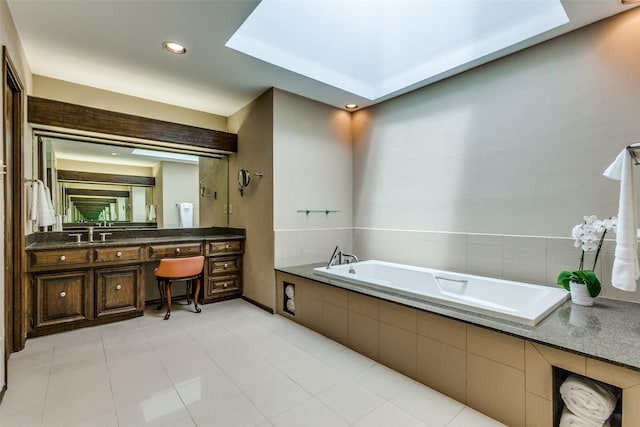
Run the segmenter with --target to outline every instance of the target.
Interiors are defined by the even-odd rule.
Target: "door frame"
[[[8,246],[12,248],[13,259],[9,260],[13,281],[5,276],[5,306],[4,310],[5,322],[5,345],[3,351],[5,373],[5,381],[8,382],[8,359],[11,352],[21,350],[24,346],[24,339],[26,331],[25,320],[21,315],[24,311],[25,292],[24,281],[25,240],[24,211],[24,181],[23,151],[24,121],[24,88],[17,71],[9,55],[7,47],[2,46],[2,58],[3,120],[8,110],[4,102],[6,90],[13,92],[12,125],[11,137],[8,141],[6,130],[3,134],[3,153],[6,158],[6,152],[11,151],[11,163],[5,165],[11,182],[4,179],[4,192],[3,209],[7,209],[7,197],[12,197],[12,223],[7,223],[5,211],[5,230],[4,237],[5,251]],[[6,230],[10,228],[12,238],[8,239]],[[5,269],[7,260],[5,254],[4,264]]]

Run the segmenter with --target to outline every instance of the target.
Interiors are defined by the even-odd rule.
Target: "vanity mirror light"
[[[115,227],[180,228],[180,206],[189,203],[193,206],[192,227],[226,227],[228,223],[227,207],[228,199],[228,159],[226,154],[203,153],[182,148],[155,146],[144,146],[123,141],[89,138],[76,135],[35,132],[38,176],[51,190],[55,213],[62,216],[63,229],[86,228],[89,224]]]

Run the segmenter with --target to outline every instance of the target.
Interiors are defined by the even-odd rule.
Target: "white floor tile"
[[[317,399],[312,398],[299,405],[271,419],[271,422],[277,427],[298,427],[302,426],[309,427],[335,427],[348,426],[348,423],[337,414]]]
[[[339,426],[476,427],[496,427],[502,424],[283,317],[271,315],[240,299],[203,306],[202,314],[193,314],[193,305],[174,304],[171,319],[163,321],[164,311],[146,310],[145,317],[28,340],[24,351],[12,354],[9,360],[9,387],[0,406],[0,427],[106,427],[151,426],[192,427],[220,426],[233,427]]]
[[[119,427],[161,426],[182,427],[192,427],[195,425],[178,394],[175,390],[170,390],[166,392],[155,394],[144,400],[118,409],[117,412],[118,423]]]
[[[418,383],[414,384],[401,393],[391,401],[394,404],[420,420],[433,427],[439,427],[444,426],[463,410],[464,405],[436,391]]]
[[[367,415],[375,409],[385,403],[383,399],[365,387],[351,380],[347,380],[317,395],[317,398],[342,417],[349,423],[354,423]]]
[[[366,387],[386,400],[390,400],[415,383],[415,381],[383,365],[377,364],[359,373],[354,377],[355,381]]]
[[[310,394],[290,379],[282,374],[274,379],[245,389],[245,394],[266,417],[270,418],[284,412],[310,398]]]
[[[201,411],[190,411],[198,427],[253,427],[260,425],[268,421],[265,417],[247,397],[242,394],[239,394],[231,398],[220,402],[213,403],[209,406],[201,408]]]
[[[446,427],[466,427],[470,426],[477,427],[506,427],[505,425],[483,414],[468,407],[465,407]]]
[[[386,402],[369,413],[369,414],[353,425],[355,427],[387,427],[391,426],[396,427],[431,427],[389,402]],[[476,427],[474,424],[470,424],[465,427]]]

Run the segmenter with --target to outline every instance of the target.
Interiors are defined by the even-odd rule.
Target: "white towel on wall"
[[[29,220],[33,221],[37,221],[38,217],[38,203],[39,185],[39,181],[33,181],[30,186],[31,191],[30,192],[30,203],[29,216]]]
[[[56,224],[55,213],[51,199],[51,194],[49,189],[42,181],[38,180],[32,183],[31,200],[29,219],[35,221],[38,227],[44,227]]]
[[[577,416],[592,423],[591,425],[600,426],[609,419],[615,408],[617,401],[617,397],[612,390],[593,381],[587,378],[576,375],[570,375],[561,385],[559,390],[563,400],[570,411]]]
[[[179,224],[181,228],[191,228],[193,225],[193,204],[189,202],[183,202],[179,204]]]
[[[640,267],[638,259],[636,202],[634,188],[633,161],[629,152],[625,147],[618,155],[612,164],[604,171],[603,175],[611,179],[620,180],[620,191],[615,256],[612,271],[612,286],[627,291],[636,291],[636,281],[640,276]],[[639,143],[632,146],[640,146]]]

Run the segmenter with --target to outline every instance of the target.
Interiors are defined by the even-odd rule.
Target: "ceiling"
[[[73,0],[7,0],[31,69],[35,74],[224,116],[231,115],[269,88],[275,87],[340,108],[351,102],[362,108],[386,100],[468,69],[639,5],[624,5],[618,0],[561,0],[569,22],[493,53],[484,52],[481,58],[460,63],[452,68],[393,88],[385,94],[373,96],[356,95],[354,90],[339,89],[344,85],[321,83],[317,76],[307,77],[224,46],[259,4],[259,0]],[[374,38],[374,34],[342,32],[331,26],[326,17],[321,20],[327,24],[323,42],[328,51],[357,46],[362,39]],[[505,0],[455,0],[418,0],[437,4],[453,4],[462,10],[471,6],[478,8]],[[188,51],[186,55],[171,55],[162,49],[162,42],[172,40],[185,44]],[[349,0],[322,1],[315,0],[275,0],[281,5],[306,3],[334,6]],[[359,0],[360,5],[387,3],[396,6],[415,4],[417,0]],[[441,26],[447,33],[456,33],[455,24]],[[440,41],[439,37],[431,35],[429,40],[421,40],[424,45]],[[302,38],[306,27],[298,25],[296,30]],[[548,0],[508,0],[512,2],[552,1]],[[308,18],[319,20],[317,13]]]

